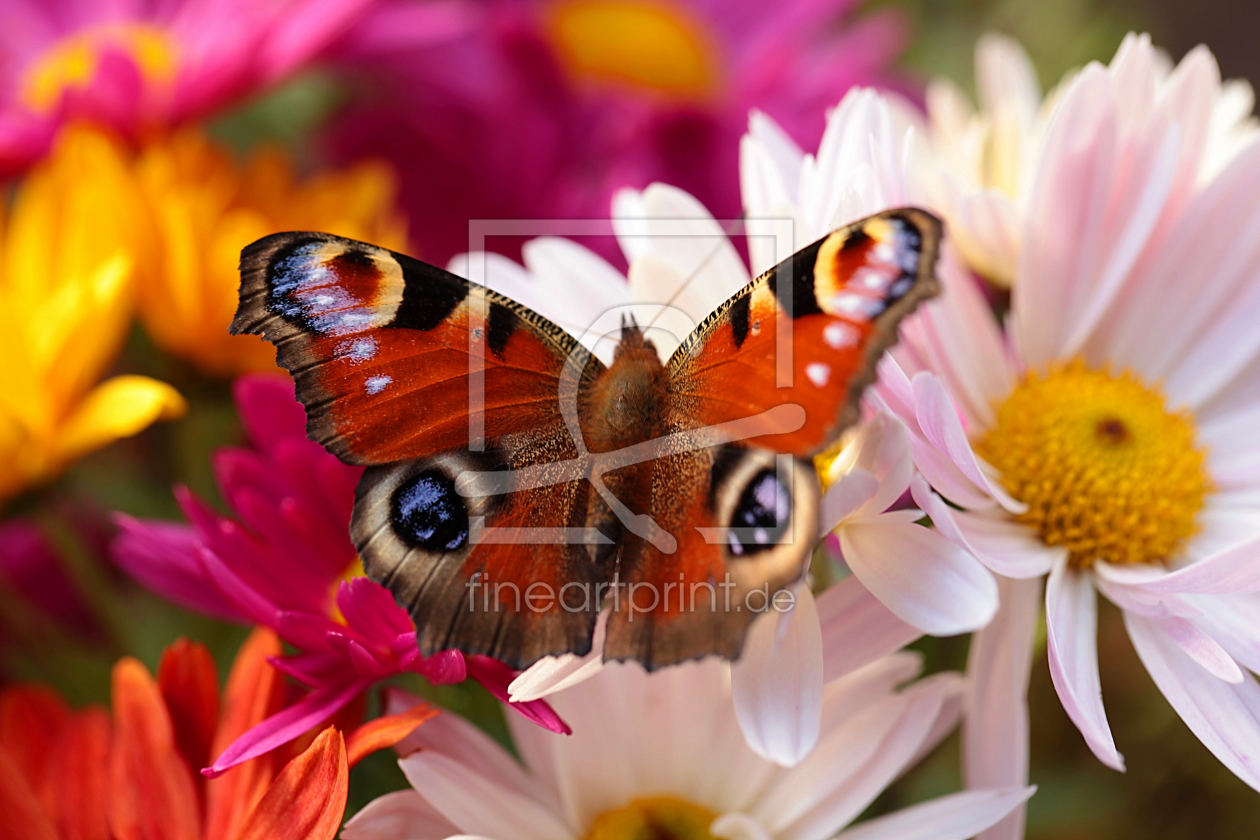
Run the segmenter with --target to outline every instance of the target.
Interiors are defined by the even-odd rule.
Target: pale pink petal
[[[517,760],[482,730],[458,715],[443,713],[419,727],[395,746],[395,752],[404,757],[421,751],[443,755],[459,761],[480,777],[534,799],[545,800],[549,793],[535,776],[526,771]],[[395,688],[389,692],[387,710],[389,714],[399,714],[424,701],[420,698]],[[552,738],[556,736],[530,724],[529,729],[538,731],[542,736]]]
[[[967,840],[998,822],[1025,803],[1037,789],[1033,786],[1020,789],[994,790],[970,790],[938,798],[867,821],[836,836],[836,840]]]
[[[577,684],[599,673],[603,666],[602,654],[609,612],[603,610],[598,616],[590,653],[581,657],[571,654],[543,658],[517,676],[508,686],[510,702],[517,703],[540,699],[550,694]]]
[[[902,356],[909,352],[915,356],[919,368],[929,370],[939,377],[957,403],[970,429],[990,427],[995,420],[994,407],[1009,394],[1016,382],[1015,372],[1008,359],[1007,342],[990,304],[981,291],[974,276],[963,267],[954,247],[947,240],[936,268],[942,285],[941,296],[925,305],[901,326]]]
[[[914,468],[909,442],[909,433],[905,425],[891,412],[881,411],[861,425],[852,439],[841,451],[828,467],[827,481],[833,481],[853,470],[860,470],[874,477],[878,482],[878,492],[865,502],[861,508],[852,513],[857,517],[870,517],[884,512],[902,497],[909,487]]]
[[[1026,527],[1011,520],[1004,515],[971,514],[950,508],[939,496],[931,491],[922,477],[916,476],[911,485],[912,499],[931,519],[934,525],[943,535],[966,549],[994,572],[1003,576],[1022,579],[1041,576],[1048,573],[1056,559],[1067,554],[1067,548],[1046,546]]]
[[[824,682],[830,683],[900,649],[921,636],[921,631],[897,617],[853,575],[830,587],[818,596],[816,603],[822,635]]]
[[[808,587],[801,586],[793,609],[784,613],[771,611],[755,620],[749,629],[740,658],[731,664],[732,689],[737,719],[749,745],[757,754],[782,766],[794,766],[813,749],[819,738],[823,696],[823,658],[821,629],[813,596]]]
[[[1010,497],[1000,485],[985,474],[971,446],[950,395],[938,378],[926,372],[919,372],[912,381],[918,422],[926,438],[941,451],[947,454],[958,469],[974,484],[983,490],[1011,513],[1021,513],[1028,509],[1026,505]]]
[[[713,837],[725,840],[773,840],[772,835],[754,818],[744,813],[727,813],[720,816],[710,825],[709,832]]]
[[[941,683],[946,687],[940,708],[932,725],[915,755],[907,763],[907,770],[914,766],[939,746],[941,742],[957,728],[962,718],[966,683],[963,675],[956,672],[941,672],[928,677],[923,681],[932,681]]]
[[[919,514],[914,511],[900,511],[845,524],[839,531],[840,543],[847,563],[855,575],[901,619],[932,635],[952,635],[977,629],[989,623],[998,607],[997,587],[991,573],[967,551],[934,531],[914,523]]]
[[[914,462],[935,489],[956,504],[968,509],[983,509],[997,506],[995,500],[969,480],[945,452],[938,449],[924,435],[919,424],[913,388],[903,369],[891,353],[886,353],[878,366],[877,384],[867,392],[866,399],[883,410],[888,410],[906,424],[910,432],[910,444]]]
[[[819,539],[823,538],[846,519],[852,516],[868,502],[876,496],[880,488],[878,479],[864,470],[854,469],[848,473],[840,475],[824,494],[819,504]]]
[[[1151,567],[1128,568],[1112,565],[1107,566],[1106,573],[1109,580],[1159,594],[1193,593],[1198,594],[1224,594],[1260,590],[1260,538],[1255,538],[1212,555],[1175,571],[1167,572]]]
[[[899,651],[874,661],[826,685],[824,691],[822,732],[827,733],[846,724],[848,720],[861,713],[870,705],[882,702],[900,686],[908,683],[922,672],[922,658],[917,652]]]
[[[558,814],[545,804],[518,791],[501,785],[481,775],[458,759],[434,752],[420,752],[399,761],[410,784],[447,820],[465,833],[507,840],[557,840],[578,835]]]
[[[968,788],[1022,788],[1028,781],[1029,737],[1027,690],[1041,601],[1041,581],[999,578],[1001,607],[993,622],[973,636],[967,664],[968,683],[965,701],[966,714],[962,735],[962,759],[964,779]],[[1024,833],[1024,809],[1020,807],[979,836],[978,840],[1022,840]]]
[[[1178,616],[1169,616],[1150,619],[1162,632],[1211,675],[1230,683],[1240,683],[1243,679],[1243,673],[1235,662],[1219,643],[1192,621]]]
[[[925,681],[914,685],[875,709],[877,716],[870,720],[860,717],[852,721],[862,736],[879,735],[878,741],[862,760],[856,754],[842,755],[828,751],[829,739],[825,738],[811,756],[781,778],[780,785],[793,791],[783,807],[772,810],[773,824],[763,814],[763,809],[773,803],[769,795],[754,812],[781,840],[824,840],[858,816],[894,778],[901,774],[931,732],[944,698],[951,688],[943,681]],[[837,730],[837,738],[844,737],[846,754],[862,742],[857,733]],[[848,769],[849,773],[835,773],[841,767]],[[888,720],[895,721],[891,728],[885,728]]]
[[[343,840],[443,840],[458,833],[458,828],[445,819],[423,796],[413,790],[403,790],[385,794],[373,800],[347,822],[340,835]]]
[[[1241,683],[1231,684],[1209,675],[1152,621],[1126,612],[1124,616],[1126,627],[1135,649],[1160,691],[1203,744],[1232,772],[1254,789],[1260,790],[1260,688],[1253,676],[1247,675]]]
[[[1237,663],[1254,672],[1260,673],[1260,593],[1241,593],[1234,595],[1208,596],[1189,596],[1186,600],[1199,609],[1201,614],[1192,620],[1213,637]]]
[[[1124,770],[1123,758],[1116,749],[1103,706],[1096,647],[1097,602],[1091,575],[1071,569],[1066,561],[1059,561],[1050,573],[1046,593],[1046,617],[1049,667],[1052,679],[1065,711],[1080,730],[1091,750],[1106,765],[1118,770]]]

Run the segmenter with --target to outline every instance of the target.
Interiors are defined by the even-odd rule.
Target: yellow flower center
[[[604,813],[597,818],[583,840],[714,840],[708,829],[716,815],[703,807],[669,795],[636,799],[625,807]]]
[[[545,24],[550,40],[566,68],[576,77],[624,83],[682,98],[701,98],[715,87],[716,63],[711,42],[698,22],[686,16],[678,5],[648,0],[558,0],[547,8]]]
[[[1106,370],[1090,370],[1078,359],[1065,365],[1053,366],[1045,376],[1030,372],[997,410],[997,423],[976,441],[976,451],[1000,471],[1004,488],[1030,508],[1016,519],[1037,531],[1046,545],[1068,547],[1072,565],[1085,568],[1097,560],[1118,564],[1166,562],[1197,530],[1196,517],[1212,488],[1204,449],[1196,446],[1195,422],[1190,412],[1168,410],[1164,393],[1128,372],[1118,375]]]
[[[21,85],[20,97],[24,104],[37,112],[46,113],[56,108],[66,90],[84,90],[90,86],[104,55],[111,51],[120,53],[130,58],[146,80],[164,84],[174,79],[176,67],[175,52],[165,33],[157,28],[139,24],[129,25],[113,25],[83,30],[53,46],[28,69]]]

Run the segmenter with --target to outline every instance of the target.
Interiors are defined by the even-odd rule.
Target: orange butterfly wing
[[[782,431],[666,457],[656,462],[650,515],[678,541],[674,553],[644,542],[625,572],[627,593],[638,587],[644,599],[611,615],[605,645],[606,659],[634,658],[653,668],[715,652],[733,659],[741,651],[745,630],[778,591],[792,587],[803,577],[816,539],[817,482],[810,458],[831,446],[859,417],[860,399],[884,350],[895,341],[898,322],[939,289],[933,273],[941,236],[940,221],[924,211],[908,208],[884,212],[829,234],[753,281],[712,314],[676,351],[670,361],[668,426],[677,431],[736,423],[774,410],[795,421]],[[651,600],[647,593],[664,593],[667,587],[684,601]],[[712,608],[711,587],[719,591],[717,609]]]

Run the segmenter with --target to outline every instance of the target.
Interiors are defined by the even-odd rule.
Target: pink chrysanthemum
[[[1154,681],[1195,735],[1241,780],[1260,790],[1260,623],[1260,452],[1254,432],[1260,411],[1260,250],[1257,246],[1260,142],[1249,112],[1251,93],[1223,83],[1209,51],[1197,47],[1175,66],[1144,37],[1129,36],[1108,66],[1092,63],[1048,99],[1035,142],[1017,157],[1016,191],[1003,212],[981,212],[988,198],[957,177],[945,212],[959,215],[973,246],[1004,242],[1001,260],[967,256],[976,271],[1004,264],[1013,290],[1004,331],[966,270],[947,270],[944,295],[907,326],[881,381],[882,394],[911,429],[921,480],[912,491],[936,524],[1002,576],[1002,606],[995,621],[972,641],[970,703],[976,722],[964,732],[963,756],[969,784],[1014,784],[1026,778],[1028,714],[1024,698],[1043,585],[1049,669],[1064,708],[1096,756],[1111,768],[1125,767],[1104,711],[1096,643],[1099,594],[1121,609],[1130,640]],[[1022,836],[1018,818],[985,839]],[[1004,61],[1019,61],[1019,53],[1006,49]]]
[[[413,622],[388,591],[365,578],[347,532],[360,469],[343,464],[305,436],[305,412],[294,399],[291,385],[280,377],[246,376],[237,381],[234,394],[253,449],[223,449],[216,454],[215,467],[221,493],[240,519],[223,517],[183,487],[176,494],[191,526],[117,516],[122,533],[112,548],[115,561],[136,578],[178,604],[228,620],[245,621],[272,628],[299,652],[273,661],[276,666],[311,690],[301,700],[260,724],[227,748],[208,769],[217,773],[283,744],[325,719],[377,681],[399,673],[415,672],[438,684],[458,682],[471,675],[504,701],[515,673],[495,660],[448,651],[424,659],[417,649]],[[543,701],[510,706],[536,723],[559,733],[568,728]]]
[[[350,110],[341,123],[334,142],[348,156],[384,155],[401,173],[413,235],[426,259],[440,263],[467,249],[469,219],[606,219],[614,190],[662,181],[687,189],[721,217],[738,216],[737,161],[739,138],[751,107],[766,109],[800,142],[815,143],[823,130],[823,110],[852,86],[888,78],[882,70],[904,43],[901,21],[886,11],[840,25],[856,4],[850,0],[718,3],[712,0],[489,0],[476,35],[424,53],[398,53],[374,78],[383,89],[375,104]],[[500,238],[487,243],[493,249],[515,254]],[[610,258],[620,259],[610,238],[601,249]]]
[[[102,124],[130,136],[140,136],[204,114],[279,81],[334,48],[353,54],[397,46],[400,23],[409,34],[404,43],[429,43],[463,28],[462,15],[448,3],[391,4],[380,0],[285,0],[265,3],[248,0],[128,0],[106,3],[77,3],[70,0],[8,0],[0,30],[0,173],[17,169],[45,151],[60,124],[74,120]]]

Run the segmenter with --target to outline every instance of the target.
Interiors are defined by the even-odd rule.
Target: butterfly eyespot
[[[427,471],[410,478],[395,489],[391,501],[391,514],[393,529],[403,541],[412,546],[432,552],[449,552],[458,550],[467,543],[469,534],[469,517],[464,501],[456,491],[454,483],[444,472]]]
[[[755,475],[745,488],[737,504],[729,526],[728,538],[731,554],[735,556],[747,556],[770,548],[779,543],[790,525],[792,501],[790,488],[784,484],[773,469],[765,469]]]

